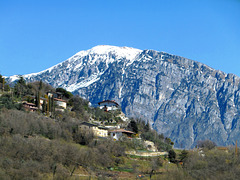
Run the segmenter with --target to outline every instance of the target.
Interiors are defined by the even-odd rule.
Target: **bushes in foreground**
[[[62,177],[65,179],[69,177],[80,166],[87,170],[92,171],[95,169],[105,169],[109,167],[117,165],[122,162],[121,158],[124,156],[125,149],[119,142],[115,142],[108,140],[94,140],[92,135],[90,139],[86,134],[78,130],[77,126],[81,121],[67,116],[63,116],[62,119],[56,120],[49,118],[37,113],[30,113],[21,111],[2,109],[0,115],[0,177],[6,179],[23,179],[27,177],[29,179],[47,179],[47,177]],[[85,146],[81,146],[80,144],[85,144]]]
[[[49,176],[52,177],[61,176],[67,178],[74,174],[74,170],[80,166],[87,170],[91,171],[95,169],[105,169],[121,163],[121,158],[123,155],[124,149],[121,148],[117,142],[107,142],[109,141],[101,142],[101,141],[93,143],[90,147],[83,147],[73,143],[67,143],[66,141],[56,140],[48,140],[44,138],[25,138],[18,134],[11,136],[0,136],[0,178],[5,177],[5,179],[23,179],[27,177],[29,179],[44,179]]]
[[[213,150],[206,151],[202,154],[199,154],[199,152],[190,152],[185,160],[184,165],[184,169],[189,175],[195,179],[237,179],[240,174],[240,156],[235,154],[233,151],[226,152],[221,150],[215,149],[211,149]]]

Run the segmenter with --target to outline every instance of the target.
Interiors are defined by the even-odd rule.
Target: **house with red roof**
[[[100,107],[100,109],[103,109],[105,111],[117,110],[119,106],[119,105],[116,101],[112,100],[106,100],[102,101],[98,103]]]
[[[132,138],[132,135],[135,134],[134,132],[123,129],[117,129],[115,130],[110,130],[109,133],[111,137],[112,138],[116,140],[118,140],[123,136],[125,136],[129,138]]]

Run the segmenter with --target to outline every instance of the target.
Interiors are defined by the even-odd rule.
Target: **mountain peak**
[[[127,47],[122,47],[107,45],[99,45],[87,50],[78,52],[76,55],[82,56],[98,54],[99,55],[107,55],[111,54],[116,56],[118,58],[125,58],[130,60],[132,59],[138,54],[142,52],[143,51],[135,48]]]
[[[98,53],[100,54],[109,52],[114,51],[135,51],[139,52],[143,51],[135,48],[129,47],[124,46],[124,47],[115,46],[107,45],[99,45],[97,46],[96,46],[90,49],[89,51],[92,52]]]

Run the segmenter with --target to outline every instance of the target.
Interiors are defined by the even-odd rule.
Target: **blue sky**
[[[162,51],[181,56],[201,62],[211,67],[240,76],[240,0],[150,0],[146,1],[138,0],[73,0],[69,1],[65,0],[0,0],[0,74],[8,76],[17,74],[20,75],[42,71],[52,66],[65,60],[81,50],[86,50],[98,45],[104,45],[127,46],[142,49],[153,49],[158,51]]]

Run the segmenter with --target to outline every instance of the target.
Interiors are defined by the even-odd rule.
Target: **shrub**
[[[175,162],[176,156],[176,155],[175,151],[171,149],[171,151],[170,149],[168,153],[170,153],[168,155],[170,162],[175,163],[176,161]]]

